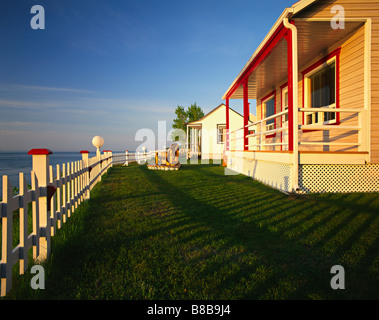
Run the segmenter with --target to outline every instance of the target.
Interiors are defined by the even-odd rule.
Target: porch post
[[[226,149],[228,152],[229,148],[229,99],[226,99]]]
[[[248,150],[248,146],[247,148],[248,142],[248,138],[246,137],[248,134],[248,129],[246,126],[248,125],[249,117],[249,112],[248,93],[248,78],[246,78],[243,83],[243,112],[244,110],[243,133],[244,137],[243,142],[243,150]]]
[[[289,151],[293,151],[293,133],[294,135],[293,126],[293,100],[294,102],[293,87],[294,83],[293,82],[293,77],[292,50],[292,34],[291,30],[288,30],[287,35],[286,33],[285,39],[287,42],[287,67],[288,89],[288,149]]]
[[[194,143],[195,147],[195,151],[197,154],[198,150],[198,129],[196,128],[194,129],[195,139],[195,145]]]
[[[187,156],[187,160],[189,157],[189,128],[187,124],[187,134],[186,138],[187,146],[186,150]]]

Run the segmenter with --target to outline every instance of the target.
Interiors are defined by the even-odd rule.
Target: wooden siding
[[[316,3],[297,15],[297,17],[306,18],[332,18],[335,14],[331,13],[331,8],[335,5],[341,5],[345,9],[345,18],[372,18],[371,54],[371,148],[371,162],[375,163],[379,163],[379,0],[366,0],[362,1],[356,0],[337,0],[333,1],[321,0]],[[363,91],[361,79],[363,71],[362,61],[363,57],[363,50],[361,57],[358,52],[362,49],[355,48],[352,44],[351,48],[347,47],[341,52],[341,73],[345,73],[345,76],[341,76],[341,107],[352,107],[352,105],[360,103],[363,104],[363,98],[361,101],[358,92]],[[356,44],[361,48],[364,42],[362,44],[364,37],[358,37],[361,39]],[[351,94],[350,88],[355,92]],[[345,95],[350,95],[349,99]],[[362,69],[362,73],[358,70]],[[345,105],[342,104],[343,99]]]
[[[328,54],[341,46],[340,61],[340,108],[359,109],[363,108],[364,94],[364,57],[363,53],[364,47],[364,27],[361,27],[336,44],[328,50]],[[344,143],[356,143],[358,140],[358,135],[356,131],[331,131],[299,131],[299,140],[304,142],[307,141],[315,142],[320,141],[336,141]],[[358,147],[344,146],[318,146],[302,145],[299,151],[358,151]],[[303,85],[302,72],[326,55],[320,55],[313,58],[307,65],[300,66],[298,78],[298,106],[303,108]],[[357,114],[354,115],[346,113],[340,114],[340,121],[341,125],[350,125],[354,126],[358,125],[358,119]],[[288,80],[285,79],[275,87],[276,97],[276,113],[281,112],[281,86]],[[257,115],[260,120],[261,117],[261,99],[274,90],[270,89],[257,99]],[[281,133],[277,133],[275,137],[266,140],[266,143],[277,143],[281,142]],[[280,150],[280,146],[265,147],[265,150]],[[299,112],[299,124],[303,124],[303,114]],[[281,119],[277,117],[276,124],[277,128],[281,127]]]

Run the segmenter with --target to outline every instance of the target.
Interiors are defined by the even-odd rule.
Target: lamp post
[[[104,139],[100,136],[94,136],[92,140],[92,144],[97,148],[97,152],[96,153],[98,160],[98,166],[96,166],[95,176],[98,175],[96,182],[97,184],[97,181],[101,181],[102,172],[101,157],[101,153],[100,148],[104,143]]]
[[[104,139],[100,136],[96,136],[92,138],[92,143],[97,149],[97,156],[101,154],[100,147],[101,149],[101,147],[104,143]]]

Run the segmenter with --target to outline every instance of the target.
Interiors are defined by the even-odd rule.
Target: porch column
[[[289,151],[293,151],[293,132],[294,134],[293,127],[293,96],[294,98],[293,92],[293,88],[294,82],[293,84],[292,51],[292,33],[289,29],[284,39],[287,41],[287,67],[288,89],[288,149]]]
[[[226,99],[226,150],[229,150],[229,99]]]
[[[189,147],[189,128],[187,124],[187,131],[186,140],[187,146],[186,145],[187,160],[189,157],[189,150],[190,152]]]
[[[248,134],[248,129],[246,126],[248,125],[249,117],[249,112],[248,93],[248,78],[246,78],[243,83],[243,108],[244,116],[243,127],[244,125],[243,132],[244,137],[243,142],[243,150],[248,150],[248,138],[246,137]]]
[[[193,148],[194,141],[193,143],[194,139],[194,130],[192,127],[190,130],[191,134],[190,132],[191,137],[190,142],[190,147],[192,153],[194,150],[194,146]]]
[[[197,152],[197,130],[198,129],[194,128],[194,151]]]

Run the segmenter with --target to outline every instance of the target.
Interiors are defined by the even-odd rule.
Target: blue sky
[[[122,151],[126,149],[133,150],[143,142],[135,140],[136,131],[145,128],[158,132],[158,121],[166,121],[169,132],[177,104],[186,107],[195,102],[207,113],[223,102],[222,96],[285,8],[293,4],[294,0],[251,1],[245,0],[133,0],[6,0],[2,2],[0,18],[0,150],[13,151],[27,151],[32,148],[49,148],[53,151],[95,150],[90,141],[94,135],[102,135],[105,141],[104,148]],[[45,8],[45,30],[33,30],[29,24],[33,16],[29,11],[37,3]],[[242,101],[232,101],[230,106],[242,113]]]

